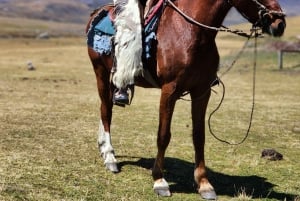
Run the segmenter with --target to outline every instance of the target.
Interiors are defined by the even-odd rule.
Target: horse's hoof
[[[171,193],[169,189],[169,186],[165,179],[160,179],[160,180],[155,182],[154,185],[154,187],[153,188],[155,193],[160,196],[167,197],[171,196]]]
[[[211,191],[206,191],[200,192],[200,194],[203,199],[210,200],[217,200],[217,196],[214,190],[209,190]]]
[[[154,190],[154,191],[157,195],[165,197],[170,197],[171,195],[171,191],[170,193],[169,189],[161,189],[157,188],[155,189]]]
[[[107,163],[105,164],[107,169],[112,172],[114,173],[118,173],[119,171],[119,170],[116,163]]]

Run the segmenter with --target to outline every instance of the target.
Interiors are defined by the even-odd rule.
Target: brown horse
[[[156,84],[161,90],[158,131],[157,134],[157,144],[158,150],[155,162],[152,170],[152,174],[154,181],[154,191],[160,195],[165,196],[170,196],[169,186],[163,175],[163,168],[165,153],[171,137],[170,127],[173,112],[176,102],[183,93],[189,92],[192,101],[191,108],[193,128],[192,133],[195,156],[195,164],[194,177],[198,187],[198,191],[204,199],[216,199],[216,194],[206,175],[204,155],[205,133],[205,114],[210,95],[210,88],[217,78],[217,73],[219,62],[219,56],[215,40],[215,38],[222,23],[230,8],[235,7],[240,13],[244,17],[255,26],[260,28],[265,32],[274,36],[281,36],[285,28],[285,19],[280,6],[276,0],[196,0],[192,1],[186,0],[176,0],[172,3],[178,8],[178,10],[173,7],[170,2],[166,1],[166,5],[160,19],[157,32],[157,45],[154,58],[144,61],[144,66],[152,76]],[[112,55],[100,54],[88,46],[88,53],[92,63],[96,75],[98,91],[101,101],[100,112],[101,116],[98,142],[100,151],[104,159],[104,163],[108,169],[114,172],[118,171],[117,163],[111,143],[111,132],[110,128],[112,117],[112,111],[113,105],[112,98],[112,94],[115,88],[111,82],[110,77],[113,64],[113,59]],[[147,80],[143,77],[137,77],[135,85],[143,87],[154,87],[152,83]],[[198,25],[185,17],[180,11],[184,11],[185,14],[202,25]],[[87,32],[91,23],[98,12],[93,14],[87,26]],[[113,9],[113,6],[105,6],[100,9],[109,10]]]

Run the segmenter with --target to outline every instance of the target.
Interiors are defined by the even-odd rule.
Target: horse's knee
[[[166,150],[168,146],[171,139],[171,134],[172,133],[168,132],[162,134],[160,131],[158,134],[157,143],[158,149],[162,150]]]

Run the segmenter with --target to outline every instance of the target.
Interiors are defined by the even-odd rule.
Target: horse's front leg
[[[211,200],[215,200],[217,197],[213,187],[209,182],[206,175],[206,171],[204,155],[205,133],[205,115],[208,102],[210,95],[210,91],[205,92],[204,97],[200,97],[202,93],[203,95],[203,91],[199,92],[195,91],[191,91],[192,105],[192,112],[193,134],[193,141],[195,152],[195,167],[194,174],[195,180],[198,186],[198,191],[202,197],[202,198]]]
[[[104,67],[108,65],[104,65],[105,58],[102,55],[102,61],[99,55],[97,56],[91,54],[91,58],[95,57],[92,60],[92,65],[93,63],[94,71],[96,76],[97,84],[98,91],[101,102],[100,109],[100,113],[101,119],[99,124],[98,137],[98,145],[100,153],[104,160],[104,163],[107,169],[113,172],[118,172],[117,162],[114,151],[111,141],[111,137],[110,128],[112,117],[112,109],[113,105],[112,98],[112,92],[111,85],[109,80],[110,74],[110,70]],[[110,61],[108,56],[105,61]]]
[[[165,152],[170,141],[171,135],[170,129],[173,112],[177,98],[175,94],[175,85],[169,84],[170,85],[163,86],[162,89],[160,102],[159,119],[159,124],[157,140],[157,146],[158,150],[156,158],[152,172],[152,174],[154,181],[154,190],[158,195],[165,196],[169,196],[171,195],[167,181],[165,180],[163,176],[164,160]]]

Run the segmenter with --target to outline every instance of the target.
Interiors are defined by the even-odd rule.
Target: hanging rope
[[[234,58],[229,66],[219,77],[220,78],[222,77],[230,71],[237,61],[241,56],[248,45],[248,44],[250,40],[253,36],[254,34],[254,38],[256,38],[260,35],[257,34],[258,29],[254,27],[254,28],[251,29],[251,34],[250,32],[249,36],[242,47],[236,55],[235,58]]]
[[[255,87],[256,80],[257,52],[257,37],[260,35],[256,33],[260,30],[256,28],[253,28],[251,32],[250,36],[236,56],[229,67],[217,78],[211,83],[210,88],[201,95],[201,96],[194,99],[192,100],[201,99],[206,95],[209,90],[213,90],[211,87],[215,85],[215,82],[218,82],[222,87],[222,91],[223,91],[221,99],[218,105],[210,114],[208,120],[208,124],[209,130],[212,136],[219,141],[230,145],[239,145],[241,144],[248,138],[252,124],[254,111],[255,103],[255,91],[256,85]],[[237,143],[232,143],[226,140],[224,140],[218,137],[214,132],[211,127],[211,119],[214,114],[219,110],[224,100],[225,96],[225,85],[221,79],[220,78],[222,77],[230,71],[237,61],[241,56],[246,48],[249,42],[249,41],[253,34],[255,39],[254,48],[253,69],[253,76],[252,84],[253,82],[252,93],[252,104],[248,127],[245,135],[241,141]],[[191,100],[185,99],[181,97],[180,99],[186,101],[193,101]],[[189,94],[189,92],[185,92],[187,93],[182,94],[182,96]]]
[[[224,26],[218,27],[209,26],[196,21],[192,18],[183,12],[170,0],[165,0],[169,5],[180,14],[188,21],[198,26],[219,32],[227,32],[248,38],[247,39],[242,48],[233,60],[231,64],[220,76],[213,80],[208,90],[204,92],[201,96],[192,100],[198,99],[202,99],[206,94],[209,90],[214,90],[210,88],[212,87],[216,81],[221,84],[223,90],[222,97],[218,105],[215,110],[213,110],[209,116],[208,121],[209,130],[212,136],[218,140],[224,143],[231,145],[240,145],[246,140],[249,135],[253,119],[254,110],[255,102],[255,92],[256,70],[257,48],[257,38],[263,34],[258,33],[258,29],[255,27],[252,29],[250,34],[244,32],[240,30],[232,30]],[[237,143],[232,143],[226,140],[219,138],[213,131],[211,127],[211,119],[214,114],[219,110],[224,100],[225,96],[225,86],[220,78],[229,72],[243,53],[252,37],[256,38],[255,39],[254,52],[253,70],[253,74],[252,101],[252,106],[249,120],[249,124],[245,135],[241,141]],[[265,6],[264,6],[256,0],[253,0],[260,8],[269,12],[269,13],[276,14],[284,15],[284,13],[280,12],[267,10]],[[188,92],[182,94],[182,97],[190,93]],[[187,101],[191,101],[181,97],[180,99]]]
[[[226,140],[224,140],[218,137],[213,131],[211,127],[211,119],[214,114],[219,110],[223,102],[225,95],[225,87],[224,83],[220,80],[219,81],[222,87],[223,92],[222,95],[220,102],[216,108],[217,109],[213,110],[209,116],[208,120],[208,124],[209,130],[212,136],[219,141],[231,145],[239,145],[241,144],[248,138],[250,131],[253,119],[254,110],[255,104],[255,94],[256,84],[255,86],[256,80],[256,76],[257,56],[257,37],[255,37],[254,51],[253,66],[253,74],[252,79],[253,77],[252,84],[253,84],[252,91],[252,106],[249,120],[249,124],[245,135],[241,141],[237,143],[232,143]],[[231,69],[233,65],[236,61],[233,61],[233,63],[230,68],[226,72],[222,74],[222,76],[226,73]],[[255,28],[255,36],[257,31]],[[242,51],[240,51],[239,54],[241,55]]]

